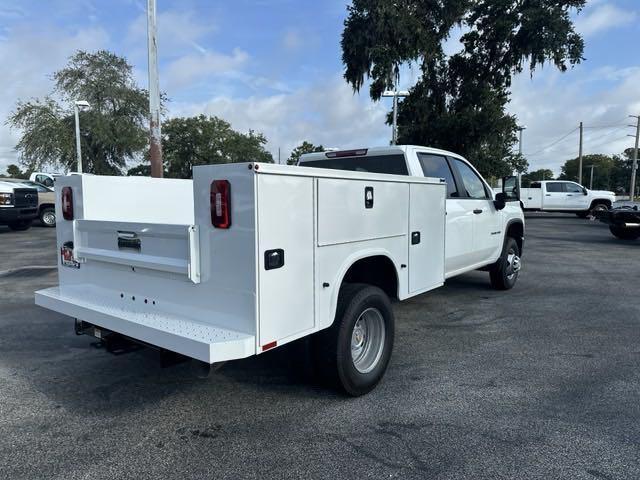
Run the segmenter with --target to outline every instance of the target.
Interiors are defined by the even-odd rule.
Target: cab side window
[[[422,168],[425,177],[441,178],[446,180],[448,197],[454,198],[459,197],[458,188],[452,172],[447,160],[444,156],[425,153],[418,153],[418,158]]]
[[[583,193],[583,191],[581,187],[574,183],[566,182],[564,183],[565,189],[565,191],[569,193]]]
[[[489,199],[489,196],[486,190],[483,182],[477,174],[464,162],[456,158],[453,159],[460,174],[468,197],[475,199]]]
[[[546,187],[547,192],[552,193],[561,193],[564,191],[563,188],[563,184],[561,183],[548,183],[547,182]]]

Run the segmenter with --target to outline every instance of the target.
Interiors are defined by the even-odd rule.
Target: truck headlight
[[[0,205],[13,205],[13,194],[9,193],[0,193]]]

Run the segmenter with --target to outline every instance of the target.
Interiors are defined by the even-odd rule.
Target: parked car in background
[[[615,201],[615,193],[610,191],[604,191],[590,190],[580,184],[570,181],[539,181],[531,183],[530,188],[521,188],[520,197],[524,210],[551,211],[565,213],[573,213],[582,218],[595,214],[595,212],[608,210]]]
[[[8,225],[10,229],[17,231],[20,230],[27,230],[31,225],[33,219],[37,217],[38,213],[38,193],[37,189],[23,185],[0,180],[0,225]]]
[[[19,183],[24,186],[37,189],[38,193],[38,217],[43,226],[50,227],[55,227],[56,223],[55,206],[55,194],[53,189],[34,181],[29,180],[15,179],[3,179],[3,181],[14,183]]]

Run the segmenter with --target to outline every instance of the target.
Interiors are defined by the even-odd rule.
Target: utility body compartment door
[[[445,237],[445,205],[446,185],[422,184],[410,184],[409,229],[408,243],[409,253],[409,293],[412,294],[438,287],[444,283]]]
[[[274,342],[299,336],[314,328],[314,179],[310,177],[281,175],[257,174],[257,184],[258,288],[259,320],[258,353]],[[252,255],[252,251],[245,254]]]

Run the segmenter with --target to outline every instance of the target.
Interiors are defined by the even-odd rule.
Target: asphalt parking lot
[[[303,345],[295,345],[246,360],[229,363],[208,379],[196,379],[188,364],[161,370],[151,350],[113,356],[91,345],[91,338],[74,336],[72,319],[35,307],[32,291],[56,284],[55,270],[20,270],[0,278],[0,479],[222,478],[227,479],[301,478],[500,479],[640,479],[640,243],[615,240],[605,225],[566,215],[536,215],[528,217],[523,271],[515,289],[505,293],[491,290],[486,273],[474,272],[448,282],[444,288],[395,305],[398,328],[393,358],[384,380],[371,394],[355,399],[343,397],[315,383],[306,373]],[[28,265],[54,265],[56,256],[55,232],[37,226],[26,232],[12,232],[0,226],[1,271]]]

